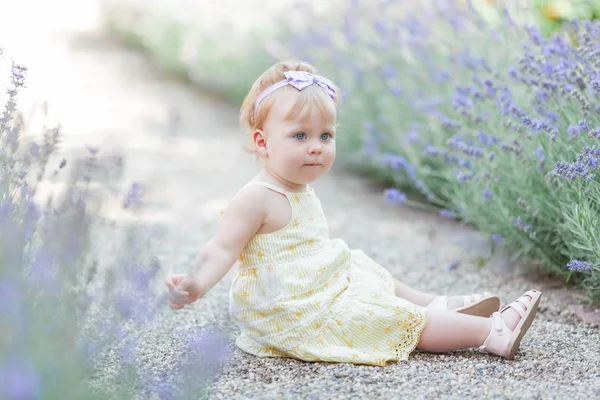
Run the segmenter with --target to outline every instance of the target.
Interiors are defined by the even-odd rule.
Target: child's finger
[[[183,308],[184,306],[180,304],[171,302],[170,304],[170,308],[174,310],[178,310]]]
[[[175,285],[179,285],[179,283],[189,274],[183,273],[179,274],[177,274],[171,275],[172,281]]]
[[[169,287],[169,291],[172,301],[179,303],[188,303],[189,301],[189,292],[180,290],[175,287]]]
[[[171,275],[164,279],[164,283],[168,286],[176,286],[188,275],[186,274],[173,274],[175,275]]]

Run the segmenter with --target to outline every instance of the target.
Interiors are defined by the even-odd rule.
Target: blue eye
[[[299,140],[303,140],[306,136],[306,134],[304,133],[297,133],[295,136],[295,138]]]
[[[329,133],[325,133],[321,135],[321,139],[325,141],[329,140],[330,138],[331,140],[331,134]]]

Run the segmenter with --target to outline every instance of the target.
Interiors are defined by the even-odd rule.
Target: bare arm
[[[203,246],[195,259],[193,268],[190,274],[194,277],[199,297],[205,294],[223,278],[234,264],[245,246],[264,223],[266,216],[266,191],[263,187],[250,186],[240,191],[228,206],[217,234]]]

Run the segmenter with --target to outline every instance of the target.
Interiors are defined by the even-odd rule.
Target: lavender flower
[[[484,189],[482,192],[482,196],[484,200],[488,200],[493,198],[493,194],[487,189]]]
[[[570,181],[573,181],[578,178],[581,178],[589,181],[592,177],[589,170],[589,167],[583,164],[578,162],[572,163],[568,163],[560,161],[557,161],[555,166],[552,172],[555,175],[565,178]]]
[[[492,234],[492,240],[497,244],[501,244],[503,240],[503,239],[502,235],[498,234]]]
[[[40,397],[42,387],[40,376],[30,361],[19,357],[6,361],[4,365],[0,366],[0,397],[13,400],[27,400]]]
[[[535,155],[539,158],[538,169],[542,174],[543,170],[545,162],[546,157],[542,147],[540,146],[539,145],[535,152]]]
[[[574,181],[575,179],[580,178],[589,181],[594,177],[592,171],[598,167],[598,163],[600,159],[600,148],[593,146],[584,146],[577,156],[577,160],[572,163],[568,163],[560,161],[557,162],[553,170],[553,174],[566,178],[570,181]]]
[[[408,161],[403,157],[396,155],[388,153],[385,153],[383,159],[382,163],[384,166],[388,166],[395,170],[399,170],[401,167],[405,167],[408,165]]]
[[[384,190],[384,197],[388,202],[401,204],[407,200],[407,196],[403,193],[396,189],[392,188]]]
[[[444,269],[447,271],[452,271],[454,270],[460,265],[461,261],[462,260],[455,260]]]
[[[465,182],[474,178],[474,174],[467,174],[462,171],[457,171],[456,174],[456,178],[461,182]]]
[[[137,183],[133,183],[130,188],[126,195],[123,205],[125,209],[143,205],[142,204],[142,194],[143,194],[141,186]]]
[[[583,119],[578,122],[578,127],[583,133],[587,133],[589,131],[590,127],[588,121],[585,119]]]
[[[408,132],[407,136],[409,141],[409,142],[414,143],[414,142],[418,142],[420,140],[420,136],[418,132],[416,130],[412,129]]]
[[[483,145],[488,146],[492,146],[497,144],[501,142],[502,141],[498,138],[492,135],[487,134],[481,131],[479,131],[477,135],[477,138]]]
[[[572,260],[567,263],[567,268],[571,271],[590,271],[594,269],[594,265],[590,262],[576,260]]]
[[[438,156],[445,155],[447,152],[445,150],[441,149],[428,145],[423,152],[423,155],[426,156]]]
[[[570,125],[568,128],[568,135],[572,138],[578,138],[580,133],[580,129],[579,125]]]
[[[522,218],[520,217],[516,217],[518,218],[513,218],[513,224],[521,230],[525,232],[529,232],[533,229],[531,225],[530,224],[526,224]]]
[[[598,95],[600,95],[600,71],[597,71],[594,76],[591,77],[590,83],[593,89],[596,93]]]
[[[450,148],[457,150],[464,154],[471,156],[479,157],[483,157],[485,153],[482,149],[472,146],[461,141],[459,137],[454,137],[449,139],[447,143]]]
[[[439,211],[439,216],[443,218],[453,219],[456,218],[456,215],[454,211],[447,209],[443,209]]]

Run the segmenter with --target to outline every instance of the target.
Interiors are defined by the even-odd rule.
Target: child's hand
[[[197,280],[192,275],[186,274],[175,274],[168,277],[164,281],[169,290],[170,296],[170,308],[177,310],[182,308],[187,304],[191,304],[204,294],[200,289]]]

